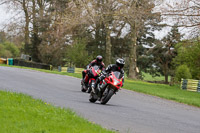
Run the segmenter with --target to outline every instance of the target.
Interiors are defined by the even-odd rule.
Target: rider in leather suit
[[[123,68],[125,64],[125,63],[124,59],[120,58],[119,57],[116,61],[116,64],[112,64],[108,65],[108,67],[103,71],[102,72],[101,76],[97,79],[94,87],[95,92],[98,92],[96,91],[97,87],[97,84],[99,84],[101,80],[102,81],[106,76],[106,75],[114,71],[118,71],[122,74],[123,82],[124,84],[124,72]]]
[[[82,72],[82,83],[86,83],[84,84],[87,85],[89,77],[88,77],[85,75],[89,72],[89,68],[92,66],[97,65],[101,67],[99,68],[103,71],[105,68],[105,66],[102,60],[103,59],[101,55],[98,55],[95,60],[93,60],[88,66],[87,64],[87,69],[83,71]]]

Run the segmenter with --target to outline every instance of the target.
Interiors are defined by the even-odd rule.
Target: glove
[[[103,75],[105,77],[107,73],[104,71],[102,71],[101,75]]]
[[[87,69],[88,71],[90,68],[88,64]]]

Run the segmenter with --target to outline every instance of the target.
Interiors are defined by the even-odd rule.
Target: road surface
[[[80,79],[67,76],[45,73],[32,70],[28,70],[16,68],[4,67],[0,66],[0,90],[10,90],[27,94],[32,96],[35,98],[54,104],[54,105],[73,109],[79,115],[91,121],[101,125],[105,128],[120,132],[121,133],[200,133],[200,108],[198,108],[175,102],[166,100],[160,98],[139,93],[132,91],[126,90],[122,90],[115,95],[110,100],[107,105],[102,105],[98,103],[90,103],[88,99],[89,99],[89,94],[80,92]]]

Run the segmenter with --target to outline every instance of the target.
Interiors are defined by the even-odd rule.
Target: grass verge
[[[161,84],[149,83],[140,81],[126,80],[124,86],[124,88],[135,91],[151,95],[160,97],[166,99],[176,101],[181,103],[185,103],[186,104],[195,106],[200,107],[200,93],[187,91],[185,90],[180,89],[180,86],[176,85],[172,86]]]
[[[70,109],[66,109],[53,106],[40,100],[36,100],[27,95],[15,93],[12,92],[0,91],[0,132],[3,133],[58,133],[110,133],[114,132],[104,129],[100,126],[90,122],[78,116],[72,111]]]
[[[144,75],[143,79],[146,81],[165,81],[165,77],[164,76],[160,76],[152,77],[150,74],[142,72],[143,77]],[[168,80],[170,80],[170,77],[168,77]]]
[[[123,88],[147,94],[160,97],[163,98],[176,101],[182,103],[195,106],[200,107],[200,93],[187,91],[183,90],[180,89],[180,86],[176,85],[172,86],[162,84],[150,83],[145,82],[141,81],[137,81],[133,80],[125,79],[125,83]],[[58,74],[71,76],[75,77],[80,78],[82,77],[80,72],[72,73],[62,72],[45,70],[32,68],[18,67],[19,68],[31,69],[40,71],[45,72]],[[78,71],[80,71],[79,68]],[[14,67],[16,67],[15,65]]]

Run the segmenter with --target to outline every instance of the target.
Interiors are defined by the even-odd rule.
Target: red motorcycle
[[[91,67],[90,67],[89,71],[86,75],[85,78],[85,82],[88,84],[83,84],[82,82],[81,87],[81,91],[84,92],[88,91],[88,93],[90,93],[92,89],[92,86],[94,86],[97,78],[100,76],[101,70],[99,66],[95,65]]]
[[[97,90],[96,94],[95,91],[91,91],[89,101],[94,103],[95,102],[98,100],[99,100],[101,104],[106,104],[110,99],[113,95],[114,94],[116,94],[122,86],[123,84],[123,77],[120,72],[116,71],[115,72],[111,72],[104,80],[97,85],[97,89],[96,92]]]

